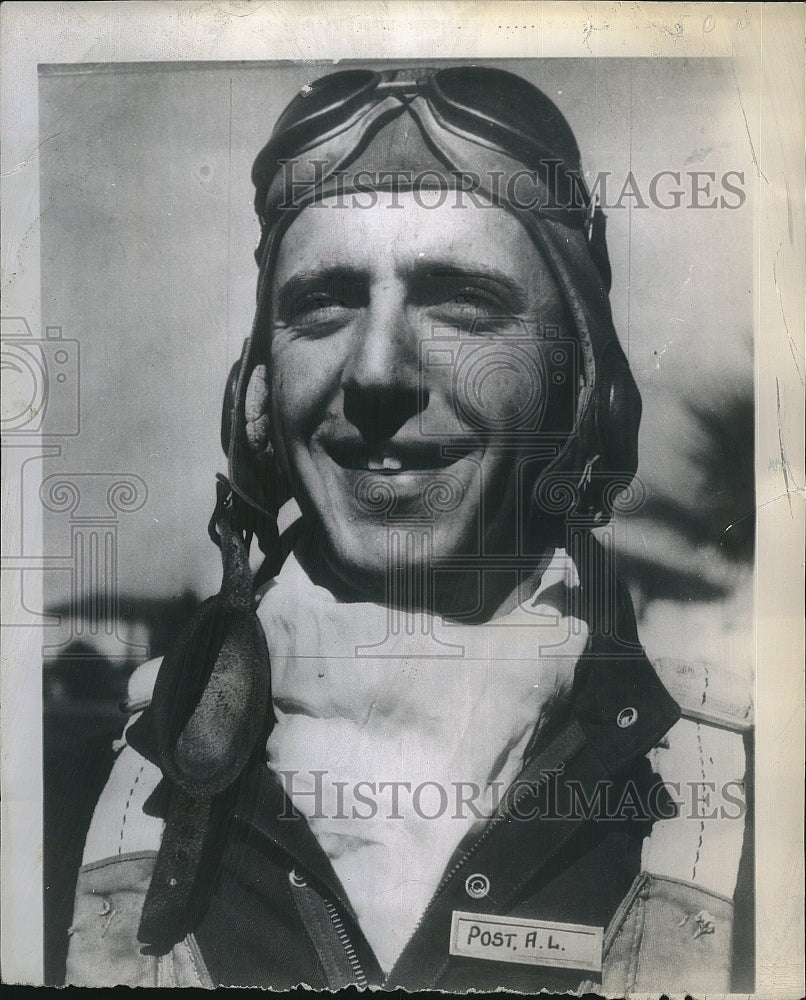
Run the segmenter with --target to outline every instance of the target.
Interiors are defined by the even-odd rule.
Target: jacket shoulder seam
[[[116,864],[127,861],[143,860],[156,858],[159,853],[155,850],[147,850],[143,851],[129,852],[109,856],[105,858],[84,864],[79,869],[79,874],[94,871]]]
[[[684,887],[706,895],[712,898],[733,906],[733,901],[730,897],[707,888],[698,883],[662,874],[657,874],[653,872],[645,871],[640,874],[645,876],[650,882],[654,881],[663,882]]]

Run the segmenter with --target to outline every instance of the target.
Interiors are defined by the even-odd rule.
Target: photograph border
[[[731,57],[756,171],[747,181],[754,200],[754,305],[757,543],[755,611],[756,684],[756,797],[755,820],[756,996],[795,997],[803,993],[803,586],[804,512],[803,415],[804,380],[803,37],[803,4],[653,4],[501,2],[433,3],[423,0],[383,4],[334,0],[326,6],[305,2],[4,3],[0,11],[2,31],[2,317],[24,317],[34,334],[41,329],[39,149],[47,139],[38,132],[37,66],[42,63],[256,60],[414,59],[584,57]],[[3,564],[2,703],[2,979],[8,983],[42,983],[42,926],[42,878],[42,747],[41,629],[15,619],[21,570],[12,561]],[[4,549],[15,553],[20,530],[19,487],[3,466]],[[42,607],[41,583],[29,572],[24,602],[31,608]],[[26,515],[25,534],[29,541],[42,534],[40,522]]]

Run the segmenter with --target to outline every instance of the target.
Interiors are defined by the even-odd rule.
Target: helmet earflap
[[[290,489],[277,461],[270,434],[270,390],[268,369],[264,363],[252,364],[245,370],[244,365],[250,362],[250,340],[246,341],[243,357],[232,366],[226,381],[221,420],[221,445],[229,461],[229,479],[233,490],[251,507],[269,519],[275,519],[280,508],[290,497]],[[245,384],[241,384],[243,371],[248,372]]]
[[[615,502],[624,491],[629,489],[636,471],[638,458],[638,432],[642,409],[641,398],[620,345],[614,339],[596,360],[593,375],[595,382],[568,449],[549,465],[539,477],[532,490],[532,518],[554,520],[563,534],[568,520],[591,527],[605,524],[612,518]]]
[[[641,413],[641,398],[615,330],[608,302],[612,276],[606,240],[606,218],[600,206],[591,198],[584,233],[579,235],[554,233],[549,219],[539,223],[528,217],[524,221],[554,274],[569,311],[568,318],[578,343],[581,380],[577,393],[575,426],[565,446],[536,479],[531,496],[531,517],[535,526],[541,521],[554,524],[563,536],[568,521],[591,527],[606,524],[612,516],[616,499],[629,488],[637,469],[638,435]]]
[[[268,372],[265,365],[257,364],[250,373],[244,395],[244,432],[251,451],[257,453],[272,452],[269,430],[268,402],[269,398]],[[236,397],[242,364],[240,359],[232,366],[226,382],[221,421],[221,443],[225,454],[229,455],[232,444],[233,424],[235,417]]]

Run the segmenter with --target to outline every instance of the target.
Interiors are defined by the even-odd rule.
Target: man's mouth
[[[329,442],[325,449],[336,463],[346,469],[374,472],[386,475],[437,471],[447,468],[477,449],[468,442],[434,441],[411,439],[385,442],[381,444],[370,444],[361,440],[350,439]]]
[[[367,459],[367,467],[368,471],[398,472],[403,470],[403,464],[400,458],[392,456],[386,456],[382,457],[369,455]]]

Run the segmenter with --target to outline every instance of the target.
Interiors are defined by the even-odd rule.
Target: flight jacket
[[[534,747],[499,811],[459,847],[409,942],[388,975],[384,975],[362,933],[344,889],[304,818],[294,811],[277,776],[261,761],[249,768],[227,798],[227,819],[205,873],[208,890],[191,932],[164,954],[153,954],[137,941],[138,923],[163,830],[160,770],[121,739],[118,758],[91,825],[78,882],[67,966],[67,983],[94,986],[240,986],[336,988],[346,986],[441,990],[594,991],[601,994],[729,992],[731,971],[733,898],[745,824],[740,798],[745,765],[742,732],[750,727],[750,693],[736,676],[708,665],[665,661],[651,665],[640,648],[617,651],[618,644],[593,638],[577,669],[567,717]],[[516,954],[512,945],[538,926],[549,949],[573,935],[602,930],[593,969],[573,951],[566,966]],[[130,708],[146,707],[158,660],[136,670],[130,683]],[[734,809],[712,803],[710,797],[732,781]],[[701,789],[685,800],[688,785]]]

